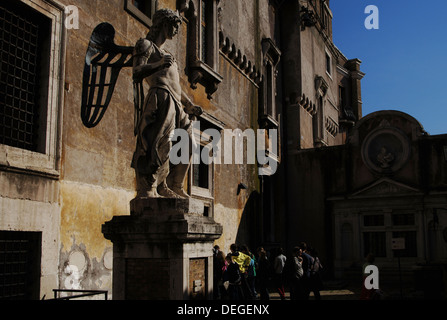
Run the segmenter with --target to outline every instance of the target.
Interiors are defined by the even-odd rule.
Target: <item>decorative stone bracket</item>
[[[221,53],[243,74],[249,79],[257,86],[261,83],[262,79],[262,75],[254,63],[249,60],[241,51],[241,50],[237,48],[235,44],[231,42],[229,38],[224,36],[223,32],[219,32],[219,45]]]
[[[322,97],[326,96],[327,92],[328,92],[329,86],[328,84],[322,76],[316,76],[315,81],[315,88],[317,93],[317,97],[322,96]]]
[[[312,116],[313,116],[316,114],[317,110],[317,106],[303,93],[300,100],[299,99],[298,104]]]
[[[205,63],[199,60],[190,63],[190,75],[189,80],[191,84],[191,88],[196,89],[199,82],[204,85],[207,95],[208,99],[212,99],[212,95],[217,91],[219,85],[224,78],[220,75]]]

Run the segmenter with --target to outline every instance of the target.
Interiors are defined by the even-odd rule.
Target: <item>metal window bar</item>
[[[27,20],[19,15],[0,6],[0,121],[0,143],[20,148],[36,151],[37,147],[38,113],[39,107],[37,103],[38,95],[38,76],[39,68],[38,64],[39,46],[39,25]]]
[[[0,300],[7,299],[22,299],[26,298],[27,272],[28,268],[29,240],[21,240],[19,239],[15,240],[9,239],[11,240],[0,240]]]
[[[54,296],[54,300],[70,300],[98,295],[104,295],[104,300],[108,300],[108,291],[104,290],[89,290],[67,289],[53,289]],[[58,296],[62,293],[77,293],[74,295],[66,296],[64,297]]]

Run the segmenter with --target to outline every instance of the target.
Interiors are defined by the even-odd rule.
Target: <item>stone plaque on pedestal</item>
[[[212,218],[203,216],[204,206],[199,199],[139,198],[131,201],[131,216],[116,216],[102,226],[102,231],[106,239],[112,240],[113,246],[113,300],[170,300],[211,299],[213,288],[212,274],[213,266],[212,251],[214,240],[218,239],[222,233],[222,226],[214,222]]]

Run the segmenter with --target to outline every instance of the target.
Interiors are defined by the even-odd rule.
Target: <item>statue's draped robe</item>
[[[180,164],[170,171],[169,154],[172,144],[170,137],[174,129],[179,128],[186,130],[190,137],[192,132],[191,123],[181,104],[181,92],[172,87],[171,82],[179,83],[178,65],[175,61],[169,68],[164,68],[157,71],[145,78],[150,87],[148,93],[145,98],[140,121],[137,125],[137,144],[132,163],[132,167],[137,171],[137,182],[139,191],[149,190],[153,187],[157,187],[166,180],[171,171],[173,183],[179,184],[183,183],[184,173],[186,168],[181,168],[186,165]],[[147,39],[143,39],[139,41],[144,43],[145,50],[141,54],[148,58],[148,63],[157,61],[161,59],[165,52]],[[137,43],[136,48],[141,48],[143,43]]]

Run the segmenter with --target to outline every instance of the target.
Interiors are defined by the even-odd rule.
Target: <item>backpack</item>
[[[293,263],[294,263],[293,257],[288,257],[286,260],[283,270],[283,276],[284,276],[286,280],[292,280],[295,276],[295,272]]]
[[[252,258],[249,265],[247,269],[248,276],[253,277],[257,276],[256,275],[255,266],[255,262],[253,258]]]

